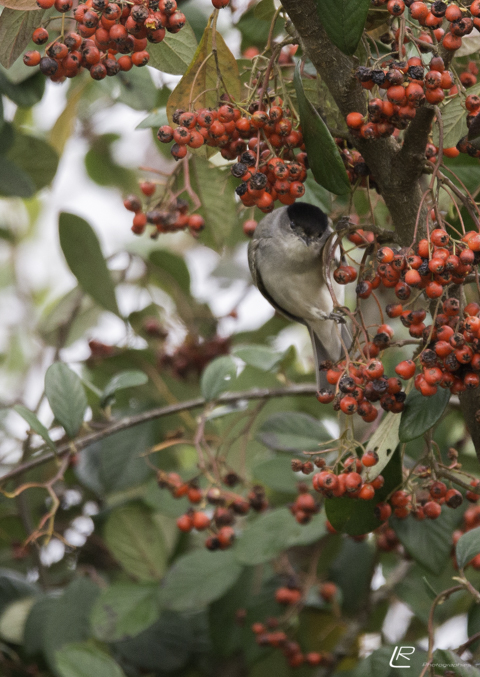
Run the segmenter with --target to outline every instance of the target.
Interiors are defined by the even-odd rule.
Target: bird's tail
[[[326,320],[319,323],[308,327],[312,343],[316,377],[317,389],[330,388],[330,385],[326,379],[326,372],[320,370],[321,363],[328,360],[336,362],[344,357],[344,350],[342,340],[347,350],[350,348],[352,340],[346,324],[335,325],[335,322],[331,320]],[[342,342],[340,339],[339,332],[341,334]]]

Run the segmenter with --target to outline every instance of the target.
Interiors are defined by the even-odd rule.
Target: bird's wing
[[[256,238],[250,242],[248,250],[248,259],[251,273],[255,285],[267,301],[281,314],[285,317],[290,320],[306,325],[305,320],[288,312],[277,303],[267,289],[263,281],[259,271],[258,262],[262,246],[266,244],[262,242],[262,238]]]

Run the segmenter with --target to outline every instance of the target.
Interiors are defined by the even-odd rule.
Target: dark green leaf
[[[56,654],[59,649],[68,643],[85,641],[91,636],[90,621],[91,610],[100,590],[89,578],[84,577],[73,580],[64,590],[63,594],[55,599],[53,604],[49,604],[43,620],[43,652],[51,669],[57,677],[65,677],[57,668]]]
[[[458,566],[463,569],[476,555],[480,554],[480,527],[471,530],[462,535],[456,545],[456,557]]]
[[[130,371],[125,371],[118,374],[112,378],[104,389],[102,394],[101,401],[102,407],[109,403],[109,401],[113,400],[117,391],[129,388],[143,385],[148,382],[148,377],[144,372],[137,370],[128,370]]]
[[[165,572],[167,556],[167,550],[163,534],[147,508],[139,504],[128,504],[115,509],[108,517],[104,529],[105,540],[111,552],[126,572],[139,581],[151,581],[160,580]]]
[[[284,355],[273,349],[262,345],[241,345],[236,347],[232,350],[232,354],[241,359],[248,365],[264,371],[270,371],[280,363]]]
[[[14,142],[15,132],[13,125],[5,122],[1,127],[0,136],[0,155],[5,155],[12,146]]]
[[[441,572],[450,556],[452,545],[452,533],[462,520],[463,510],[459,508],[455,510],[448,508],[443,508],[442,513],[438,519],[432,520],[417,521],[410,517],[404,520],[400,520],[393,517],[390,520],[390,524],[395,531],[400,541],[409,554],[420,564],[437,576]]]
[[[167,32],[163,41],[157,44],[150,44],[147,49],[150,54],[149,66],[153,67],[163,72],[175,75],[183,75],[192,61],[197,48],[197,41],[194,33],[188,22],[179,33],[172,34]]]
[[[189,553],[177,559],[165,577],[160,593],[161,603],[168,609],[175,611],[197,611],[223,595],[235,582],[242,572],[242,567],[236,560],[232,550],[211,552],[203,548]]]
[[[362,36],[368,12],[371,6],[370,0],[315,0],[320,19],[330,39],[344,54],[353,55],[355,52]]]
[[[324,122],[311,103],[306,97],[304,92],[300,74],[300,68],[299,63],[295,71],[294,81],[303,135],[307,152],[311,159],[310,164],[313,174],[318,183],[337,195],[346,194],[350,189],[350,183],[338,149],[333,138]],[[339,0],[334,0],[335,4]]]
[[[103,590],[97,599],[92,611],[91,620],[93,634],[98,639],[105,642],[110,642],[128,639],[136,636],[157,621],[160,615],[160,609],[157,597],[157,584],[116,583]]]
[[[71,271],[73,272],[83,290],[88,294],[102,307],[118,315],[120,315],[116,300],[114,286],[103,256],[97,236],[91,226],[83,219],[73,214],[62,212],[59,218],[59,230],[61,247]]]
[[[292,411],[273,414],[260,426],[257,436],[268,447],[275,450],[290,452],[311,451],[318,451],[320,443],[331,438],[321,422],[306,414]]]
[[[26,652],[29,656],[42,653],[45,647],[45,622],[50,613],[53,613],[57,603],[57,597],[44,595],[39,598],[30,611],[24,630],[24,647]]]
[[[367,601],[370,590],[371,581],[375,565],[375,549],[369,541],[357,543],[351,539],[342,539],[340,551],[330,565],[330,577],[338,586],[341,590],[342,595],[342,607],[348,613],[358,613]],[[351,566],[354,561],[355,565]]]
[[[408,396],[405,403],[405,408],[401,416],[399,432],[399,438],[401,442],[408,442],[421,436],[426,432],[440,420],[448,404],[450,397],[450,391],[446,388],[439,388],[436,394],[430,397],[424,397],[418,390],[413,390]]]
[[[152,128],[157,129],[162,126],[168,124],[168,120],[166,112],[166,108],[161,108],[156,110],[151,113],[143,120],[136,126],[136,129],[145,129]]]
[[[179,290],[186,295],[190,296],[190,284],[191,284],[189,271],[184,258],[165,250],[158,250],[151,253],[149,259],[150,263],[154,265],[151,268],[153,275],[161,281],[163,288],[175,298],[175,292]]]
[[[314,516],[310,524],[305,526],[298,523],[287,508],[280,508],[262,515],[246,528],[234,547],[234,555],[239,562],[246,565],[255,565],[267,562],[273,559],[286,549],[298,545],[304,545],[319,539],[326,533],[324,520],[321,515]]]
[[[7,197],[11,197],[15,196],[23,198],[31,197],[35,192],[35,186],[29,175],[4,156],[0,156],[0,195]]]
[[[480,604],[473,603],[470,608],[468,614],[468,637],[471,637],[479,632],[480,632]],[[480,640],[478,640],[471,645],[470,649],[472,652],[476,652],[478,648]]]
[[[12,146],[7,153],[7,157],[29,176],[33,182],[37,191],[51,183],[58,167],[58,154],[50,145],[41,139],[23,134],[15,133],[15,138]]]
[[[354,536],[368,533],[379,527],[382,523],[375,517],[374,510],[377,503],[383,501],[396,488],[400,485],[402,480],[401,461],[399,450],[398,449],[384,470],[383,475],[385,482],[382,488],[376,491],[375,496],[372,500],[366,501],[359,499],[353,499],[345,497],[328,499],[325,500],[325,508],[328,519],[336,530]]]
[[[0,16],[0,64],[8,68],[13,64],[23,51],[30,41],[33,30],[39,26],[41,22],[44,10],[25,11],[18,11],[9,8],[5,8]]]
[[[127,105],[136,110],[150,110],[155,107],[156,101],[156,88],[147,67],[142,68],[136,68],[130,72],[120,72],[113,80],[116,82],[111,84],[116,87],[120,83],[120,92],[116,100]]]
[[[93,181],[102,186],[112,186],[120,188],[125,192],[134,192],[138,186],[134,171],[118,164],[113,157],[111,148],[112,144],[116,139],[112,140],[111,135],[107,134],[95,138],[95,140],[91,147],[85,155],[85,166],[88,174]]]
[[[78,375],[74,372],[65,364],[60,362],[56,362],[49,367],[46,373],[45,380],[45,393],[51,408],[57,420],[64,428],[67,434],[70,438],[74,438],[77,434],[83,422],[86,408],[88,404],[83,385]]]
[[[125,677],[124,673],[118,664],[110,656],[93,644],[85,642],[83,643],[70,643],[65,645],[56,652],[57,673],[63,677],[92,677],[94,674],[102,677]]]
[[[38,72],[22,82],[18,84],[11,82],[4,73],[0,70],[0,91],[20,107],[24,108],[28,108],[34,105],[40,101],[45,90],[46,79],[44,75]]]
[[[257,19],[267,21],[271,21],[275,13],[275,5],[273,0],[261,0],[254,8],[254,15]]]
[[[54,453],[56,453],[56,449],[55,445],[51,439],[48,432],[47,428],[39,421],[35,414],[22,405],[15,405],[13,408],[29,425],[32,430],[42,437],[42,438]]]
[[[215,359],[207,366],[202,374],[201,381],[201,387],[202,395],[209,401],[214,400],[231,386],[236,376],[236,366],[234,360],[229,356],[222,356]]]
[[[282,455],[262,462],[254,466],[252,472],[255,479],[265,486],[276,491],[287,493],[297,493],[297,488],[298,476],[292,471],[290,459],[286,456]]]
[[[411,677],[420,675],[427,660],[427,654],[425,651],[415,648],[413,652],[405,651],[404,655],[408,653],[406,658],[399,657],[397,661],[398,651],[399,647],[395,646],[383,646],[358,663],[357,667],[353,672],[352,677]]]
[[[0,568],[0,616],[12,602],[38,594],[39,591],[36,585],[27,581],[22,575],[15,571],[3,568]]]

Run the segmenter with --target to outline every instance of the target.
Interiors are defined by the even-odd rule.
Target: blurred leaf
[[[480,677],[480,671],[479,669],[464,661],[453,651],[441,649],[437,649],[433,656],[433,662],[436,666],[438,664],[447,667],[453,667],[453,671],[456,677]]]
[[[455,52],[455,56],[458,57],[468,56],[478,52],[480,48],[480,33],[475,27],[470,34],[462,38],[462,46]]]
[[[143,483],[151,474],[145,459],[140,456],[147,448],[153,444],[152,427],[151,423],[147,423],[112,435],[87,447],[79,457],[75,472],[81,482],[101,498],[114,492],[123,491]]]
[[[147,491],[143,498],[146,505],[154,511],[173,518],[177,518],[186,512],[191,505],[186,497],[174,498],[170,492],[159,488],[157,481],[154,478],[148,485]]]
[[[125,371],[118,374],[111,379],[103,391],[101,399],[101,405],[105,406],[110,402],[115,399],[115,393],[120,390],[143,385],[148,382],[148,377],[144,372],[137,370],[128,370],[130,371]]]
[[[367,657],[359,662],[351,677],[409,677],[409,675],[420,675],[427,660],[427,654],[424,650],[417,649],[406,658],[402,658],[398,661],[394,659],[394,653],[399,647],[386,645],[376,650]],[[392,665],[389,664],[392,659],[393,661]]]
[[[190,166],[192,186],[199,198],[202,206],[198,211],[205,219],[206,227],[202,234],[202,240],[206,240],[213,245],[221,246],[232,229],[238,226],[237,210],[234,193],[229,174],[219,170],[206,160],[195,156],[190,158]]]
[[[242,345],[232,348],[232,354],[241,359],[247,364],[263,371],[270,371],[280,363],[284,356],[285,355],[267,346],[259,345]]]
[[[57,421],[63,426],[68,436],[72,439],[76,436],[82,426],[87,405],[87,400],[82,382],[78,375],[69,368],[66,364],[60,362],[56,362],[47,369],[45,380],[45,393],[51,408]]]
[[[38,10],[38,5],[36,0],[0,0],[0,6],[2,6],[17,10]]]
[[[15,131],[13,125],[10,123],[4,123],[0,130],[0,155],[5,155],[12,146],[14,142]]]
[[[115,141],[109,133],[96,138],[85,156],[85,166],[89,177],[99,185],[104,186],[112,186],[120,188],[123,192],[134,192],[138,186],[136,176],[134,171],[122,166],[115,162],[111,149],[112,141]]]
[[[142,671],[168,673],[180,670],[194,657],[197,661],[209,648],[205,614],[194,613],[182,616],[168,611],[163,613],[156,623],[135,638],[121,642],[116,643],[115,650],[129,663],[139,667]]]
[[[120,85],[120,92],[116,100],[127,105],[136,110],[150,110],[155,107],[156,101],[156,88],[147,67],[136,68],[129,72],[120,72],[113,80],[112,86]]]
[[[160,609],[157,597],[157,584],[115,583],[102,591],[93,608],[91,618],[92,630],[95,637],[101,641],[110,642],[128,639],[136,636],[154,623],[160,617]]]
[[[32,430],[42,437],[42,438],[54,453],[56,453],[56,447],[54,443],[51,439],[48,432],[47,428],[40,422],[35,414],[22,405],[15,405],[13,408],[29,425]]]
[[[313,174],[318,183],[330,191],[338,195],[350,192],[350,183],[338,149],[333,138],[324,122],[304,93],[300,73],[300,64],[298,64],[295,71],[294,81],[298,104],[301,123],[306,149],[310,159],[310,166]],[[348,0],[339,0],[343,2]]]
[[[408,396],[405,403],[405,408],[401,415],[399,434],[400,442],[408,442],[421,436],[438,422],[442,416],[448,404],[450,397],[450,391],[446,388],[439,388],[436,394],[430,397],[424,397],[418,390],[413,390]]]
[[[480,526],[463,534],[460,538],[456,545],[456,559],[459,568],[463,569],[476,555],[480,554]]]
[[[150,54],[149,66],[157,69],[163,72],[175,75],[183,75],[192,61],[194,57],[197,47],[197,41],[194,33],[188,21],[180,32],[174,34],[167,32],[163,41],[157,44],[149,44],[147,50]]]
[[[214,400],[231,386],[236,376],[236,366],[234,360],[229,356],[222,356],[214,359],[205,369],[202,374],[201,381],[201,389],[203,397],[208,401]]]
[[[402,482],[402,475],[401,454],[397,451],[382,473],[385,481],[383,487],[375,492],[374,499],[367,501],[346,497],[325,499],[325,508],[327,517],[332,525],[337,531],[346,533],[352,536],[356,536],[368,533],[379,527],[382,523],[375,517],[374,510],[376,504],[386,499]]]
[[[310,174],[304,184],[305,188],[305,193],[302,201],[312,204],[328,214],[331,210],[332,198],[329,192],[314,180],[316,179]]]
[[[258,431],[257,436],[267,447],[276,450],[289,452],[310,451],[318,451],[320,443],[329,440],[330,436],[320,421],[304,413],[287,411],[271,415],[267,420],[263,422]]]
[[[455,510],[443,507],[441,516],[435,520],[427,520],[419,522],[411,517],[402,520],[392,517],[389,521],[390,526],[394,529],[400,541],[410,556],[427,569],[436,575],[440,574],[449,558],[452,547],[452,534],[462,520],[463,510],[459,508]]]
[[[56,346],[60,344],[66,347],[79,338],[83,336],[88,328],[96,323],[102,311],[94,302],[92,298],[85,295],[81,288],[77,286],[59,299],[57,299],[49,306],[37,325],[38,330],[46,343]]]
[[[55,122],[49,134],[49,141],[51,146],[60,154],[62,153],[68,140],[74,132],[80,102],[88,84],[88,80],[80,84],[74,88],[69,90],[67,101],[63,110]]]
[[[139,581],[153,581],[160,580],[165,572],[167,556],[167,551],[163,535],[148,509],[139,504],[128,504],[118,508],[109,514],[104,529],[104,535],[107,545],[114,556],[126,572]]]
[[[261,52],[264,48],[268,38],[271,22],[271,20],[260,19],[256,14],[256,5],[243,14],[235,27],[240,31],[242,37],[241,50],[243,53],[249,46],[257,46]],[[273,37],[277,37],[284,27],[284,22],[280,16],[276,21],[273,33]]]
[[[330,579],[338,585],[342,593],[342,608],[348,613],[358,613],[367,601],[375,565],[375,550],[371,542],[365,541],[358,543],[350,539],[342,539],[340,551],[330,565]]]
[[[204,32],[203,36],[188,68],[180,81],[170,96],[167,106],[167,111],[170,122],[175,110],[179,108],[187,110],[190,108],[190,102],[194,100],[196,108],[209,107],[214,107],[218,104],[217,81],[217,71],[213,54],[206,62],[207,57],[212,54],[213,42],[213,31],[212,26],[208,25]],[[218,60],[221,65],[223,80],[230,96],[235,100],[240,100],[240,83],[237,64],[235,58],[229,49],[220,33],[216,30],[215,37]]]
[[[34,105],[40,101],[44,93],[46,79],[44,75],[38,72],[22,82],[18,84],[11,82],[4,73],[0,70],[0,91],[20,107],[28,108]]]
[[[160,600],[162,605],[173,611],[196,611],[205,607],[223,595],[235,582],[242,572],[242,567],[236,560],[232,550],[211,552],[202,547],[177,559],[167,573],[160,590]]]
[[[19,11],[6,7],[0,15],[0,63],[7,69],[12,65],[24,50],[30,41],[33,30],[39,26],[41,22],[44,10],[27,11]]]
[[[246,565],[255,565],[264,563],[273,559],[285,550],[296,545],[307,544],[321,538],[325,533],[324,519],[320,516],[314,516],[311,523],[307,525],[300,525],[287,508],[279,508],[266,513],[260,516],[246,528],[234,546],[233,550],[236,560]]]
[[[319,17],[331,41],[345,54],[350,55],[354,54],[358,46],[362,36],[368,12],[371,7],[371,0],[315,0],[316,5]]]
[[[24,648],[27,655],[30,656],[40,654],[43,652],[45,645],[45,634],[46,620],[50,613],[54,610],[57,603],[57,597],[50,595],[44,595],[39,597],[34,605],[31,609],[24,628]]]
[[[257,19],[267,21],[271,21],[275,13],[275,5],[273,0],[261,0],[254,8],[254,14]]]
[[[455,97],[439,108],[442,114],[443,128],[443,135],[444,133],[443,144],[444,148],[453,147],[457,144],[460,139],[467,135],[468,129],[467,125],[464,105],[462,100],[458,97]],[[439,136],[438,125],[433,125],[433,143],[438,146],[439,142]],[[480,94],[480,84],[469,88],[469,94]]]
[[[369,469],[369,481],[371,481],[379,475],[383,473],[385,467],[393,457],[393,454],[399,443],[399,429],[401,417],[396,414],[388,412],[384,417],[374,434],[365,446],[366,450],[376,452],[378,456],[378,462],[374,467]]]
[[[28,198],[33,196],[35,192],[35,186],[29,175],[27,174],[16,165],[4,156],[0,156],[0,195],[7,197],[18,196],[16,197]]]
[[[57,651],[66,644],[73,642],[80,642],[86,640],[91,636],[90,619],[91,610],[100,590],[89,578],[83,577],[74,580],[64,589],[62,595],[56,598],[52,604],[48,604],[47,611],[43,618],[43,652],[50,668],[57,677],[65,677],[57,667]],[[32,610],[34,614],[38,605],[34,605]]]
[[[166,250],[156,250],[151,253],[149,257],[149,262],[155,267],[151,269],[156,278],[160,280],[167,293],[172,294],[172,281],[174,289],[176,287],[189,297],[190,293],[190,286],[191,284],[189,271],[184,258]]]
[[[276,491],[287,493],[297,493],[297,486],[298,478],[296,474],[292,472],[290,459],[283,455],[262,462],[253,466],[252,473],[254,478],[265,486]]]
[[[0,614],[2,614],[11,603],[18,600],[30,597],[39,593],[38,587],[34,584],[27,581],[25,577],[15,571],[4,568],[0,568]]]
[[[168,119],[166,111],[166,108],[161,108],[156,110],[151,113],[143,120],[137,125],[135,129],[155,128],[156,129],[164,125],[168,125]]]
[[[23,644],[24,632],[26,621],[31,609],[35,602],[35,597],[28,597],[13,602],[2,612],[0,619],[0,636],[4,641],[19,644]]]
[[[30,177],[34,184],[36,190],[39,190],[52,182],[57,170],[59,159],[58,155],[54,149],[47,143],[41,139],[16,132],[13,145],[9,150],[7,154],[8,159],[13,162],[24,172]]]
[[[62,677],[92,677],[96,675],[103,677],[125,677],[124,673],[118,664],[107,654],[92,644],[86,642],[82,643],[69,643],[56,652],[57,672]]]
[[[84,291],[88,294],[103,308],[119,315],[119,311],[116,300],[114,286],[103,256],[97,236],[91,226],[83,218],[62,211],[59,221],[59,227],[60,243],[68,265]]]
[[[471,637],[479,632],[480,632],[480,604],[474,602],[471,606],[468,613],[468,629],[467,631],[468,637]],[[480,640],[478,640],[470,646],[470,652],[475,653],[479,646]]]

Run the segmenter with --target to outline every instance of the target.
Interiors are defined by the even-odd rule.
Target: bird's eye
[[[292,221],[290,221],[290,226],[293,231],[295,228],[296,227],[294,222]]]

